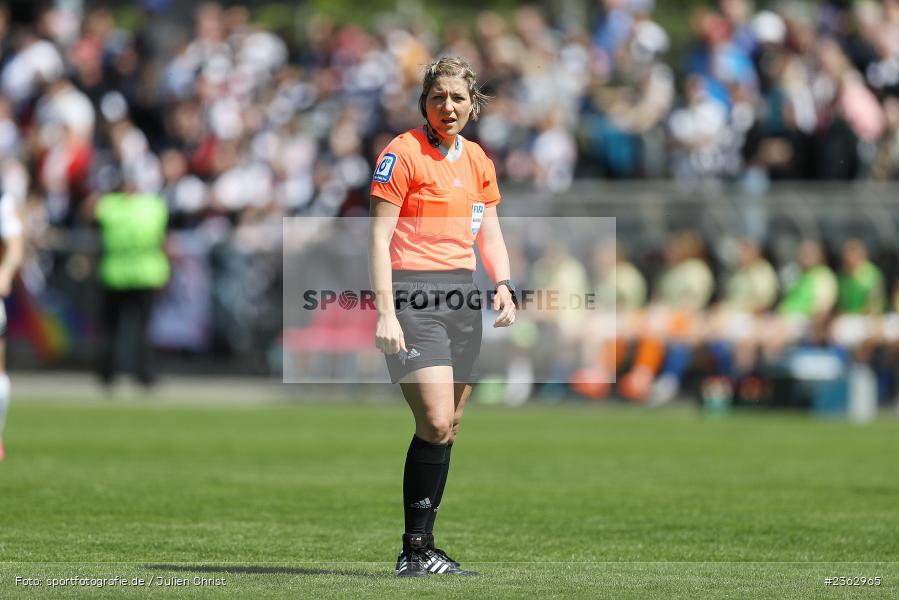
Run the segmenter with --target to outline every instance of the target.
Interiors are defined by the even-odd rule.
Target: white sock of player
[[[10,381],[9,376],[5,373],[0,373],[0,437],[2,435],[6,421],[7,412],[10,402]]]

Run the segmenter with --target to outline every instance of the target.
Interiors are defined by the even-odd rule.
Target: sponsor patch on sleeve
[[[386,183],[390,180],[396,161],[396,155],[392,153],[386,153],[381,160],[376,169],[373,177],[373,181],[381,183]]]

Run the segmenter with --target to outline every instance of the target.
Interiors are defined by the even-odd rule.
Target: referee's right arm
[[[375,293],[375,300],[378,316],[376,339],[376,346],[386,354],[396,354],[401,350],[406,351],[403,333],[396,316],[393,298],[391,262],[389,249],[400,211],[400,206],[373,196],[372,203],[369,245],[369,270],[372,288]]]

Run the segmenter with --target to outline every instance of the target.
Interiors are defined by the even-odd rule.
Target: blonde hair
[[[426,100],[428,95],[438,79],[442,77],[459,78],[466,82],[472,103],[471,119],[477,121],[483,108],[491,98],[482,92],[477,84],[476,76],[470,64],[464,59],[460,57],[443,57],[433,62],[426,67],[422,85],[422,90],[419,100],[419,108],[422,115],[427,119],[426,106]]]

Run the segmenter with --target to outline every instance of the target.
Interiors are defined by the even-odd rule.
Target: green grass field
[[[652,412],[591,407],[470,408],[463,425],[436,531],[440,545],[468,566],[482,571],[482,577],[397,580],[392,571],[402,527],[400,480],[412,419],[398,401],[391,406],[313,405],[215,408],[146,402],[74,404],[42,400],[14,404],[6,436],[8,457],[0,466],[0,598],[108,597],[249,598],[883,598],[899,596],[899,422],[890,417],[864,427],[794,415],[734,415],[710,420],[687,408]],[[148,587],[48,587],[47,578],[143,578]],[[222,578],[227,586],[158,587],[156,578]],[[825,587],[827,577],[883,577],[879,587]],[[16,585],[16,577],[39,577],[41,587]]]

